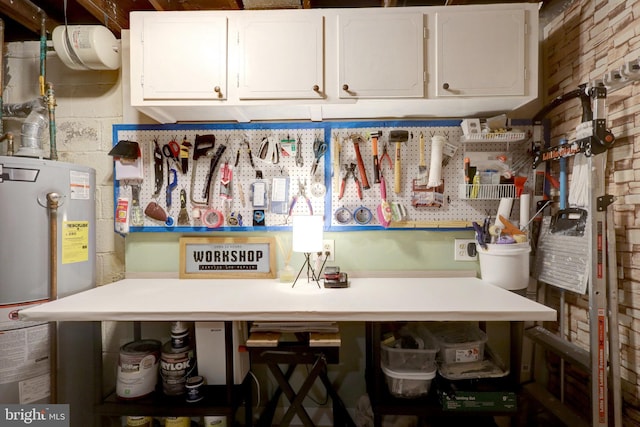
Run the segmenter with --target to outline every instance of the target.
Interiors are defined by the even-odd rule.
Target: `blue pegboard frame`
[[[458,197],[458,187],[464,182],[463,163],[465,147],[462,141],[461,120],[378,120],[370,121],[281,122],[144,125],[120,124],[113,126],[113,144],[123,140],[136,141],[140,145],[143,173],[143,180],[119,180],[114,172],[114,206],[120,197],[132,199],[132,184],[140,187],[140,204],[143,210],[153,200],[176,220],[179,212],[179,189],[186,189],[189,225],[167,225],[144,215],[143,226],[130,226],[129,232],[230,232],[283,231],[292,229],[289,213],[272,212],[267,208],[264,215],[265,225],[253,226],[253,209],[248,199],[251,184],[256,181],[256,170],[260,170],[271,194],[273,178],[289,177],[287,205],[298,192],[298,182],[306,183],[306,192],[315,214],[323,212],[326,231],[395,230],[423,229],[445,231],[469,229],[470,221],[479,220],[498,207],[495,200],[463,200]],[[188,158],[188,171],[184,175],[176,165],[177,185],[172,194],[172,204],[168,209],[165,203],[168,159],[164,159],[163,185],[158,196],[153,198],[155,188],[153,154],[154,138],[161,147],[173,139],[180,144],[184,139],[193,144],[196,135],[214,134],[217,145],[224,144],[227,148],[215,173],[210,191],[209,205],[224,215],[221,226],[210,228],[194,217],[190,197],[193,192],[200,197],[207,179],[210,157],[215,149],[195,164],[191,151]],[[442,170],[444,204],[439,207],[413,207],[411,183],[418,176],[419,137],[422,133],[424,138],[426,166],[430,165],[431,138],[436,135],[444,136],[448,142],[459,148]],[[395,160],[395,144],[388,141],[390,130],[408,130],[410,137],[400,148],[402,165],[401,193],[394,193],[394,172],[384,161],[380,165],[387,182],[387,201],[406,207],[407,215],[402,222],[392,222],[392,227],[386,228],[379,223],[376,213],[380,200],[379,184],[374,183],[371,132],[380,132],[378,143],[379,156],[386,144],[392,165]],[[344,171],[344,164],[356,163],[354,148],[348,137],[359,133],[365,142],[359,146],[370,185],[359,199],[352,178],[346,182],[344,196],[340,199],[338,190]],[[224,161],[233,166],[239,150],[239,163],[233,170],[230,199],[220,196],[220,170]],[[281,143],[280,161],[276,164],[259,158],[259,148],[264,138]],[[368,223],[338,221],[334,214],[340,207],[352,212],[359,209],[373,213]],[[473,150],[523,152],[529,147],[524,143],[512,144],[508,147],[499,142],[489,142],[480,146],[474,143]],[[321,158],[315,176],[310,173],[314,158],[313,143],[326,142],[327,149]],[[337,142],[342,146],[340,153],[340,170],[334,171],[332,160]],[[309,210],[304,200],[299,200],[291,214],[308,214]],[[242,225],[230,225],[227,221],[231,213],[242,218]],[[296,163],[296,142],[300,142],[303,164]],[[245,141],[250,145],[255,168],[250,166]],[[511,125],[528,130],[530,124],[522,121]],[[325,195],[318,193],[324,185]]]

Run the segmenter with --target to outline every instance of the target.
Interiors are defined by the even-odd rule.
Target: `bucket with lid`
[[[122,346],[120,350],[117,371],[116,392],[116,396],[122,399],[132,399],[141,398],[146,396],[153,392],[157,383],[161,344],[158,340],[140,340],[127,343]]]
[[[486,249],[478,247],[478,251],[480,264],[480,271],[482,280],[508,290],[518,290],[526,288],[529,282],[529,254],[531,250],[529,243],[500,244],[488,244]]]

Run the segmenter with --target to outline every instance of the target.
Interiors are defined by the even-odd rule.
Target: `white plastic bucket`
[[[505,289],[512,290],[518,290],[526,288],[529,282],[529,254],[531,250],[528,241],[527,243],[505,244],[488,244],[486,249],[479,247],[479,251],[480,271],[482,280]]]

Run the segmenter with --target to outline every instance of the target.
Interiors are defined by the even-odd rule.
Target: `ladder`
[[[613,196],[605,194],[605,174],[607,151],[613,144],[615,138],[606,128],[604,105],[606,94],[606,87],[589,88],[582,84],[577,90],[557,98],[534,117],[534,145],[538,144],[534,161],[534,169],[543,162],[553,161],[584,154],[589,174],[588,190],[586,239],[588,243],[588,259],[586,277],[588,286],[589,314],[589,347],[588,351],[567,340],[564,336],[564,290],[572,290],[570,286],[555,283],[561,290],[560,325],[561,335],[556,335],[539,324],[525,329],[525,336],[533,342],[561,356],[561,400],[557,399],[535,381],[524,385],[522,389],[568,426],[579,426],[608,427],[612,417],[615,427],[622,426],[622,409],[620,376],[617,287],[617,264],[613,212],[609,207],[614,200]],[[583,109],[582,122],[576,131],[576,140],[566,144],[542,149],[542,118],[552,109],[570,99],[580,98]],[[580,367],[590,375],[591,424],[564,404],[564,361]],[[610,414],[609,397],[611,392],[613,414]]]

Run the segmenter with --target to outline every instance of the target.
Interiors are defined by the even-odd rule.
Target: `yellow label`
[[[62,224],[62,264],[66,264],[79,262],[88,261],[89,247],[89,221],[64,221]]]
[[[169,417],[165,418],[165,427],[190,427],[190,418],[188,417]]]

